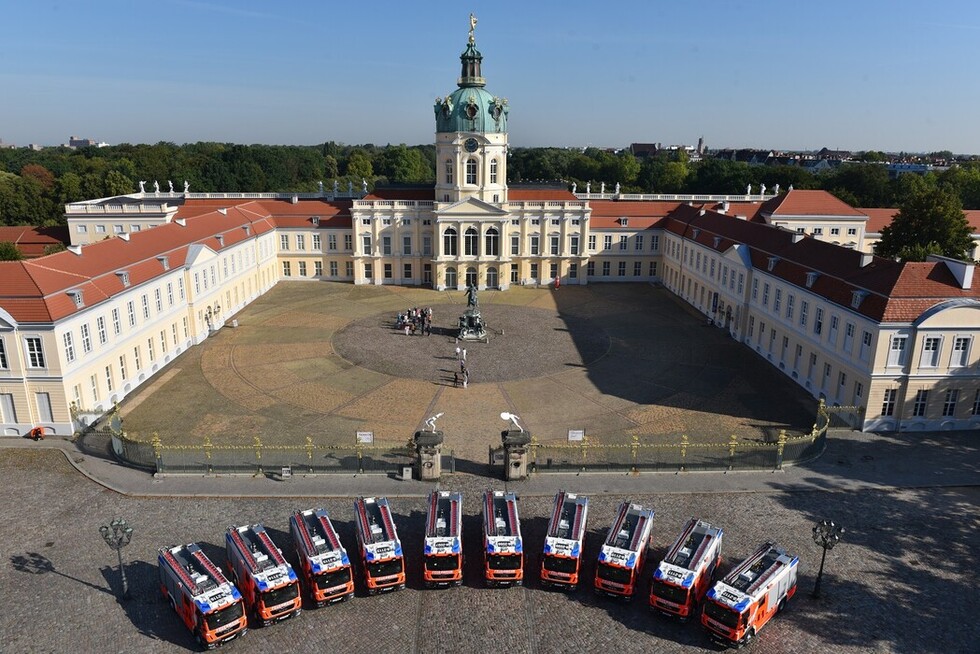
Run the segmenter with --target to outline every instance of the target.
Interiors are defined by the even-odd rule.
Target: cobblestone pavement
[[[977,541],[980,491],[977,487],[839,491],[658,494],[655,476],[642,479],[631,499],[655,508],[653,561],[658,559],[688,516],[697,515],[725,528],[723,572],[763,540],[773,539],[801,558],[799,591],[785,612],[764,628],[750,652],[895,652],[903,654],[973,652],[980,633],[972,604],[980,553]],[[323,504],[331,513],[348,548],[354,544],[350,499],[248,498],[141,498],[118,495],[79,476],[59,451],[21,448],[0,450],[0,475],[4,480],[4,502],[0,506],[2,566],[0,570],[0,650],[12,652],[181,652],[194,648],[191,638],[158,593],[155,551],[161,546],[197,541],[218,561],[223,561],[223,532],[227,525],[263,521],[284,551],[290,549],[286,517],[294,509]],[[595,597],[586,587],[570,594],[543,591],[532,579],[524,589],[487,590],[479,582],[480,531],[478,493],[488,481],[462,474],[444,482],[465,492],[464,548],[467,578],[464,587],[441,591],[420,590],[419,571],[424,503],[418,496],[392,499],[408,562],[408,590],[307,611],[295,619],[267,628],[254,629],[225,651],[367,652],[670,652],[715,650],[697,624],[680,625],[650,614],[641,599],[630,605]],[[120,585],[115,554],[103,544],[97,528],[115,516],[124,516],[134,528],[133,542],[123,553],[133,598],[126,602],[116,600]],[[520,502],[529,571],[536,569],[551,498],[530,494]],[[810,598],[820,553],[809,537],[813,523],[825,518],[839,520],[847,529],[841,544],[828,555],[821,600]],[[597,549],[621,496],[599,493],[591,498],[585,576],[589,580]]]

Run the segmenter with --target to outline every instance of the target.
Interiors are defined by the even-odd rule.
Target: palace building
[[[863,253],[868,215],[819,190],[722,196],[667,196],[557,188],[520,188],[507,185],[508,101],[487,91],[480,54],[471,30],[455,91],[435,102],[436,182],[429,188],[323,191],[308,194],[202,193],[152,190],[67,205],[70,249],[32,260],[0,263],[0,435],[21,436],[37,425],[54,434],[71,434],[79,425],[75,418],[92,419],[148,381],[159,369],[221,328],[252,301],[283,280],[328,280],[356,284],[428,286],[438,290],[533,285],[644,282],[663,286],[813,395],[833,404],[865,408],[852,414],[855,426],[867,430],[974,429],[980,427],[980,349],[972,347],[980,329],[980,290],[972,284],[974,264],[937,257],[926,263],[900,263]]]

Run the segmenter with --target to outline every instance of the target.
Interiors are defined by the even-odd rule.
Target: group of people
[[[396,323],[396,329],[403,330],[406,335],[431,335],[432,313],[432,307],[427,307],[421,308],[413,307],[408,309],[403,313],[397,314]]]
[[[456,355],[460,370],[453,373],[453,386],[458,388],[461,384],[464,389],[468,387],[469,374],[469,370],[466,365],[466,358],[467,350],[458,346],[456,348]]]

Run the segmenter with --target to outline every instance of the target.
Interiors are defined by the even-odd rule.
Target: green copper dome
[[[445,98],[437,98],[434,107],[438,132],[467,132],[506,133],[506,122],[508,110],[507,100],[494,96],[485,89],[485,81],[481,73],[482,54],[477,50],[471,32],[470,41],[460,58],[462,65],[461,75],[457,83],[459,88]]]

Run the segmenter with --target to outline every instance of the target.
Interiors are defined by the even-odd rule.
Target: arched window
[[[474,267],[468,267],[466,270],[466,285],[477,285],[478,281],[477,272]]]
[[[498,272],[496,267],[491,267],[487,269],[487,287],[491,288],[495,288],[499,286]]]
[[[453,181],[453,163],[451,159],[447,159],[445,162],[445,169],[446,183],[450,185]]]
[[[487,230],[485,237],[485,254],[488,256],[499,256],[499,234],[496,228],[492,227]]]
[[[448,267],[445,272],[445,280],[446,286],[450,288],[454,288],[458,286],[457,277],[457,270],[453,267]]]
[[[458,256],[458,235],[455,229],[449,226],[444,232],[443,255],[448,256]]]
[[[497,184],[498,180],[498,161],[495,159],[490,162],[490,183]]]
[[[464,236],[464,254],[468,256],[476,256],[479,254],[478,249],[478,233],[476,229],[472,227],[466,229]]]
[[[477,185],[477,163],[475,159],[468,159],[465,164],[466,178],[466,184],[471,185]]]

